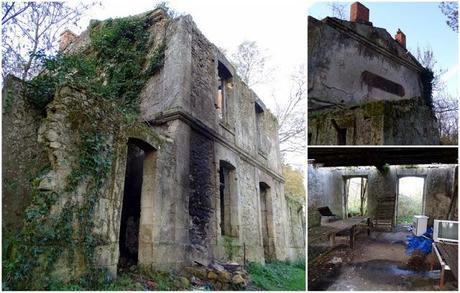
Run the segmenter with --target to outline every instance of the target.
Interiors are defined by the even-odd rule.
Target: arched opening
[[[153,199],[152,189],[148,186],[153,186],[154,164],[154,148],[147,143],[138,139],[130,138],[128,141],[124,189],[120,226],[119,241],[119,255],[118,268],[124,268],[138,264],[140,251],[143,247],[149,243],[140,243],[143,234],[148,233],[152,233],[141,226],[141,215],[145,217],[146,215],[145,211],[151,206],[146,203]]]

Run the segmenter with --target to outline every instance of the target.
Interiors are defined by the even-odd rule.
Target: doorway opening
[[[270,190],[270,186],[263,182],[259,182],[260,201],[260,205],[262,226],[262,237],[264,252],[264,257],[266,261],[272,260],[274,257],[272,252],[273,248],[270,242],[273,236],[271,229],[274,227],[271,223],[272,217],[271,205]]]
[[[345,182],[345,209],[344,218],[356,216],[363,216],[367,215],[367,209],[368,181],[366,177],[363,176],[359,177],[346,178]]]
[[[236,170],[234,166],[227,162],[221,160],[220,163],[219,174],[220,188],[219,196],[220,194],[220,223],[221,235],[230,236],[238,236],[237,230],[235,226],[236,217],[235,210],[237,206],[236,193]]]
[[[415,215],[423,215],[424,211],[424,184],[425,178],[421,177],[408,176],[399,178],[398,183],[397,211],[396,214],[396,224],[402,225],[406,225],[411,224]]]
[[[148,203],[149,207],[142,206],[147,202],[153,201],[152,188],[146,188],[147,184],[152,184],[154,173],[154,149],[146,142],[136,139],[130,138],[128,141],[124,189],[120,226],[119,239],[119,255],[118,268],[124,268],[139,264],[139,251],[144,244],[140,245],[139,239],[141,234],[149,233],[149,231],[144,231],[140,228],[141,216],[141,209],[145,217],[148,208],[152,209]]]
[[[140,209],[143,178],[143,168],[145,153],[143,150],[134,144],[129,142],[128,145],[128,151],[126,167],[124,190],[121,218],[119,248],[120,254],[119,267],[128,267],[132,265],[137,265],[138,259],[139,235]]]

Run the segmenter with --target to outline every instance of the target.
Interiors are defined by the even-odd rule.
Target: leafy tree
[[[288,165],[283,165],[283,175],[285,178],[285,194],[288,196],[299,199],[304,200],[306,195],[304,184],[304,177],[302,172],[293,168],[292,166]]]
[[[69,29],[77,27],[77,22],[86,11],[95,5],[95,2],[85,4],[81,3],[73,6],[64,2],[14,2],[8,1],[2,3],[2,75],[3,79],[7,74],[13,74],[24,79],[28,79],[37,74],[40,70],[39,56],[48,55],[56,55],[59,35],[65,28]]]
[[[442,12],[447,18],[446,22],[447,24],[453,31],[458,32],[458,2],[440,2],[439,6]]]

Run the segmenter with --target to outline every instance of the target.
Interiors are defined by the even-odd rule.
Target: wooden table
[[[354,244],[355,232],[356,226],[362,223],[366,223],[368,227],[366,227],[368,235],[370,234],[370,217],[352,217],[347,219],[329,222],[322,225],[334,229],[329,232],[329,237],[331,246],[335,246],[335,238],[337,234],[345,231],[346,232],[348,231],[350,239],[350,247],[353,248]]]
[[[441,265],[441,271],[440,288],[444,287],[445,275],[445,270],[451,270],[455,278],[458,280],[458,244],[454,244],[439,242],[433,242],[432,245],[434,251]]]

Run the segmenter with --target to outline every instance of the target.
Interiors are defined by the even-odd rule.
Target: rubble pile
[[[232,263],[220,264],[216,263],[212,263],[207,266],[197,263],[196,265],[184,268],[192,286],[199,287],[212,287],[209,289],[220,290],[238,290],[245,289],[249,282],[249,276],[248,274],[241,265]]]

